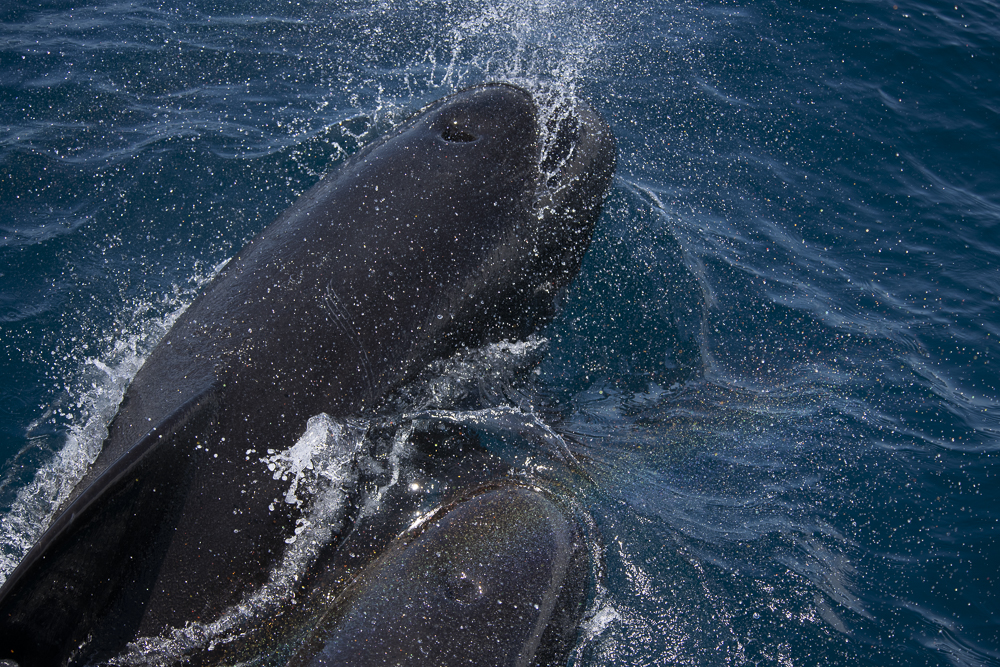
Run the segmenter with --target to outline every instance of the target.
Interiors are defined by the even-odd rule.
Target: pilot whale
[[[489,84],[461,91],[433,104],[320,180],[221,269],[153,350],[127,389],[100,453],[45,532],[0,589],[0,657],[25,667],[92,663],[139,638],[214,619],[266,582],[292,537],[303,508],[281,501],[288,484],[261,467],[261,454],[290,448],[318,412],[336,419],[377,414],[390,396],[435,361],[463,348],[524,338],[552,317],[554,298],[579,270],[615,166],[615,143],[605,122],[582,101],[559,121],[545,127],[531,94],[508,84]],[[551,498],[533,489],[491,489],[473,498],[471,509],[450,509],[427,535],[402,541],[362,572],[376,573],[351,587],[339,617],[353,619],[384,593],[370,578],[420,559],[412,552],[421,544],[473,539],[469,523],[495,506],[514,508],[490,539],[505,539],[522,515],[548,535],[555,559],[537,572],[543,590],[571,571],[567,519]],[[341,651],[329,637],[342,636],[330,627],[311,640],[321,651]],[[546,618],[533,619],[526,646],[537,646]],[[517,664],[529,664],[532,652],[519,649]],[[298,653],[296,664],[326,664]]]

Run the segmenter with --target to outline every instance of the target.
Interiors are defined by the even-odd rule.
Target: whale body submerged
[[[470,88],[433,104],[312,187],[224,267],[154,349],[128,388],[99,455],[41,538],[0,589],[0,656],[24,667],[99,663],[140,637],[156,636],[191,623],[211,622],[265,583],[293,538],[304,509],[298,503],[277,502],[289,484],[261,467],[262,453],[291,448],[313,415],[324,413],[334,420],[378,413],[391,395],[435,361],[465,348],[525,338],[551,317],[554,297],[578,272],[615,166],[614,142],[606,123],[582,101],[547,128],[530,93],[503,83]],[[537,664],[558,655],[552,637],[564,642],[583,591],[579,528],[558,501],[540,490],[494,483],[483,473],[482,488],[451,499],[420,532],[395,540],[406,523],[390,517],[406,503],[386,500],[381,519],[357,523],[353,532],[372,534],[365,549],[347,549],[362,538],[341,535],[309,583],[316,589],[341,584],[330,609],[312,617],[319,629],[272,641],[303,644],[285,652],[294,664],[476,664],[473,646],[490,641],[479,664]],[[392,599],[409,599],[424,592],[423,614],[406,614]],[[439,632],[450,627],[452,639],[418,646],[414,635]],[[457,466],[488,457],[471,442]],[[347,551],[369,553],[357,566],[342,568]]]

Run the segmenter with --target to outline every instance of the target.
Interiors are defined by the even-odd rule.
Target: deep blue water
[[[336,2],[321,0],[71,2],[8,0],[0,12],[0,573],[8,574],[101,441],[103,428],[144,355],[213,270],[326,171],[423,104],[465,85],[496,79],[551,84],[589,99],[610,121],[619,143],[619,170],[583,271],[545,335],[550,346],[531,391],[545,397],[553,426],[566,435],[594,483],[578,495],[596,523],[604,571],[573,665],[1000,665],[1000,378],[1000,8],[994,2],[681,2]]]

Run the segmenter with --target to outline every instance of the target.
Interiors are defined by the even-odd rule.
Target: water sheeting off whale
[[[578,271],[614,167],[614,144],[605,122],[581,102],[553,126],[544,152],[538,109],[530,94],[510,85],[492,84],[463,91],[434,104],[315,185],[239,253],[204,290],[152,352],[127,391],[98,458],[45,533],[0,589],[0,658],[13,659],[24,667],[83,663],[114,653],[136,638],[216,618],[265,582],[293,536],[303,508],[296,502],[281,502],[289,485],[261,464],[265,452],[289,449],[318,412],[337,419],[377,412],[389,395],[435,360],[461,347],[526,337],[550,316],[554,296]],[[544,499],[515,494],[492,496],[490,502],[517,503],[558,535],[567,534],[556,511]],[[404,554],[377,567],[409,562]],[[567,549],[555,538],[553,554]]]

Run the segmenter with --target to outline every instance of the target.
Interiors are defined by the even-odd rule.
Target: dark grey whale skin
[[[614,170],[615,144],[607,125],[582,103],[545,162],[541,161],[537,110],[529,93],[507,84],[488,84],[457,93],[434,104],[315,185],[239,253],[205,289],[152,352],[127,391],[98,458],[44,534],[0,590],[0,655],[27,667],[76,663],[83,642],[89,655],[113,651],[137,636],[157,634],[190,621],[211,621],[265,581],[292,535],[299,508],[281,501],[289,482],[274,480],[259,460],[268,449],[285,450],[303,433],[307,418],[321,411],[336,417],[375,413],[385,397],[432,361],[461,347],[526,336],[550,317],[554,295],[576,275]]]
[[[578,524],[566,508],[537,489],[508,484],[479,490],[470,497],[438,509],[418,529],[405,531],[343,589],[285,667],[328,667],[336,664],[360,667],[443,665],[487,665],[518,667],[565,664],[582,614],[591,567]]]

